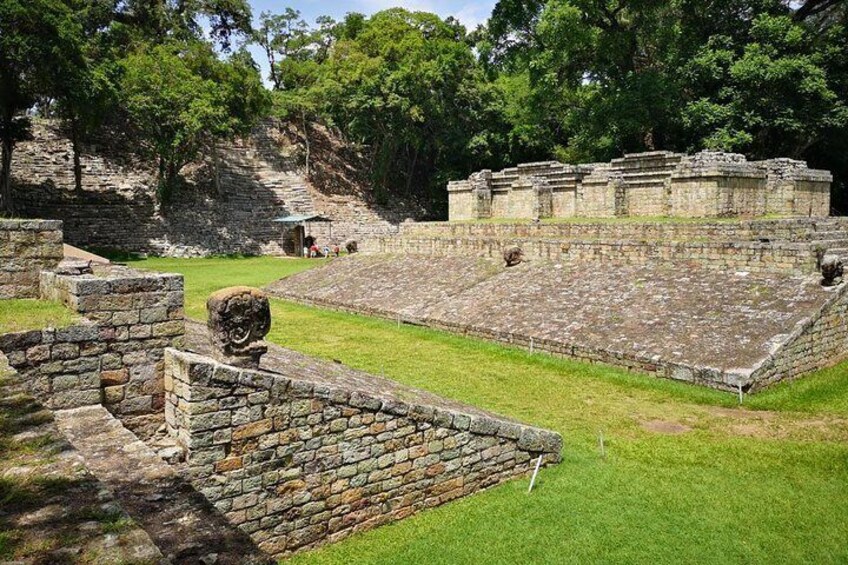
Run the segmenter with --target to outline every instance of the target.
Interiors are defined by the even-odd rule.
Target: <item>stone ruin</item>
[[[750,162],[743,155],[705,151],[692,155],[658,151],[626,155],[609,163],[570,165],[553,161],[523,164],[497,172],[485,170],[472,174],[468,179],[448,183],[450,221],[498,218],[531,219],[581,217],[711,217],[780,215],[785,216],[824,217],[830,214],[830,186],[833,176],[827,171],[809,169],[804,161],[784,159]]]
[[[0,356],[16,374],[0,383],[0,392],[12,391],[21,402],[54,410],[51,429],[64,439],[63,473],[85,484],[99,505],[107,498],[116,515],[132,520],[133,546],[105,546],[96,559],[120,562],[145,556],[144,562],[244,564],[264,564],[299,551],[335,541],[525,475],[538,466],[561,461],[562,436],[344,366],[313,359],[262,341],[272,326],[268,298],[260,290],[239,286],[214,293],[208,300],[209,324],[184,320],[183,276],[144,272],[117,265],[59,266],[62,237],[60,222],[6,221],[0,223],[0,252],[11,259],[0,272],[0,286],[9,297],[38,297],[60,301],[81,318],[73,325],[0,335]],[[89,513],[70,517],[64,528],[82,538],[92,538]],[[11,505],[3,512],[22,519],[41,509]],[[67,555],[49,554],[43,562],[61,562]]]

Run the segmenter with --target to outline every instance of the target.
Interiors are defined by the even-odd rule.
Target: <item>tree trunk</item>
[[[218,148],[216,140],[213,138],[211,145],[211,149],[213,161],[213,178],[216,196],[221,199],[224,196],[220,178],[220,161],[218,153]]]
[[[305,160],[306,176],[308,179],[310,176],[310,166],[311,150],[309,133],[305,110],[301,108],[301,115],[304,133],[305,146],[306,150]]]
[[[419,155],[419,150],[417,146],[416,146],[410,168],[407,174],[406,192],[407,196],[411,194],[411,187],[413,178]]]
[[[73,168],[75,183],[75,188],[77,192],[81,192],[83,190],[82,185],[82,170],[80,158],[80,151],[78,131],[76,120],[73,120],[71,126],[71,137],[73,157]]]
[[[3,136],[0,140],[0,145],[2,145],[0,152],[0,215],[5,214],[11,216],[15,213],[15,209],[12,192],[11,181],[11,168],[12,156],[15,143],[15,139],[13,131],[13,121],[14,115],[10,109],[6,108],[2,115],[2,128]]]
[[[2,167],[0,167],[0,212],[12,216],[15,211],[11,187],[11,165],[14,143],[11,138],[4,138],[2,141]]]

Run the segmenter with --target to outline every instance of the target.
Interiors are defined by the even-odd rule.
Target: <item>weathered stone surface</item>
[[[452,221],[491,218],[514,218],[652,216],[716,217],[737,215],[762,216],[767,214],[824,217],[830,213],[830,172],[808,169],[806,163],[787,159],[747,162],[743,155],[705,151],[691,156],[663,151],[631,154],[604,164],[568,165],[554,161],[523,164],[497,172],[485,170],[471,175],[468,179],[448,183],[449,216]]]
[[[166,419],[170,432],[188,449],[188,466],[194,484],[229,520],[251,534],[263,549],[280,557],[392,521],[529,472],[541,454],[545,463],[559,462],[562,439],[558,434],[511,421],[472,407],[335,364],[317,360],[271,345],[261,367],[271,372],[223,368],[204,355],[169,350],[166,355]],[[190,323],[188,341],[192,350],[209,353],[210,347],[202,325]],[[197,374],[213,375],[211,379],[192,379]],[[219,391],[210,393],[201,381]],[[225,379],[213,377],[222,372],[229,373]]]
[[[166,463],[147,445],[142,442],[102,407],[88,407],[56,413],[57,426],[83,458],[89,470],[115,494],[121,505],[133,520],[143,528],[167,560],[172,563],[202,563],[209,554],[217,554],[215,562],[221,565],[270,564],[270,560],[258,550],[248,537],[233,527],[201,497],[178,475],[177,470]]]
[[[360,255],[284,279],[268,287],[271,294],[314,304],[412,322],[587,361],[608,363],[663,376],[734,391],[738,385],[757,386],[751,380],[754,369],[785,345],[797,326],[818,316],[834,295],[819,284],[819,277],[740,271],[725,272],[688,265],[660,264],[615,267],[614,277],[598,276],[596,270],[550,262],[535,261],[507,269],[493,261],[458,257],[382,256]],[[812,351],[799,366],[819,367],[840,358],[835,346]],[[848,324],[841,324],[830,339],[837,345]]]
[[[0,366],[0,374],[4,379],[0,386],[0,407],[8,423],[3,432],[13,441],[26,441],[31,447],[24,450],[5,450],[0,462],[0,472],[5,488],[28,494],[23,497],[9,497],[0,508],[0,527],[13,541],[5,546],[10,551],[3,556],[13,560],[19,551],[23,560],[5,563],[135,563],[164,564],[168,562],[138,522],[133,521],[109,488],[87,469],[83,455],[70,444],[58,430],[51,413],[26,392],[18,377],[9,378]],[[39,485],[54,485],[58,488],[46,488]]]
[[[62,235],[62,222],[45,220],[17,220],[1,219],[0,224],[0,299],[23,298],[37,298],[39,294],[39,274],[41,270],[55,268],[63,258]]]
[[[240,367],[258,367],[262,355],[267,351],[267,347],[260,342],[271,328],[270,308],[267,296],[260,290],[248,287],[231,287],[214,292],[207,301],[208,325],[215,356],[221,361],[227,364]]]
[[[137,155],[121,150],[128,144],[109,138],[84,147],[80,157],[84,170],[82,191],[74,190],[72,145],[58,124],[35,119],[33,139],[17,144],[13,157],[12,178],[16,204],[24,216],[62,218],[67,242],[78,247],[122,250],[184,257],[217,254],[298,254],[302,251],[294,248],[293,226],[273,222],[275,218],[292,214],[319,214],[334,219],[332,224],[311,223],[310,232],[323,244],[397,233],[397,224],[418,211],[412,206],[393,203],[392,210],[375,204],[371,195],[358,189],[327,192],[303,174],[296,148],[282,130],[272,121],[260,123],[250,136],[218,145],[219,186],[211,179],[212,161],[186,166],[186,184],[165,209],[155,203],[156,162],[140,160]]]

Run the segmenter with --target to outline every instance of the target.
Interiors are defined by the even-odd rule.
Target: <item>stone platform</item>
[[[481,258],[365,255],[343,259],[274,283],[267,290],[277,297],[420,324],[593,362],[602,362],[727,390],[754,390],[774,381],[789,378],[827,364],[848,351],[848,336],[842,316],[846,301],[845,285],[830,290],[820,286],[820,276],[740,271],[723,272],[693,265],[657,264],[614,266],[602,263],[577,267],[536,259],[507,270],[500,261]]]
[[[776,272],[807,275],[816,272],[824,255],[834,255],[848,262],[848,218],[785,218],[746,220],[644,220],[626,219],[610,220],[586,219],[557,222],[432,222],[403,224],[397,236],[373,238],[365,241],[361,251],[368,253],[409,253],[442,256],[482,257],[500,259],[504,249],[514,246],[523,248],[525,257],[569,264],[591,263],[599,261],[619,265],[642,265],[657,262],[691,264],[719,270],[742,270],[754,272]]]

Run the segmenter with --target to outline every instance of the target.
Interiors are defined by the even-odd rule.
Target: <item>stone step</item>
[[[270,559],[258,550],[250,538],[227,521],[209,502],[178,474],[177,469],[167,463],[101,406],[90,406],[83,408],[55,412],[56,422],[59,429],[82,456],[88,469],[113,492],[123,508],[144,529],[166,558],[174,563],[271,564]]]

